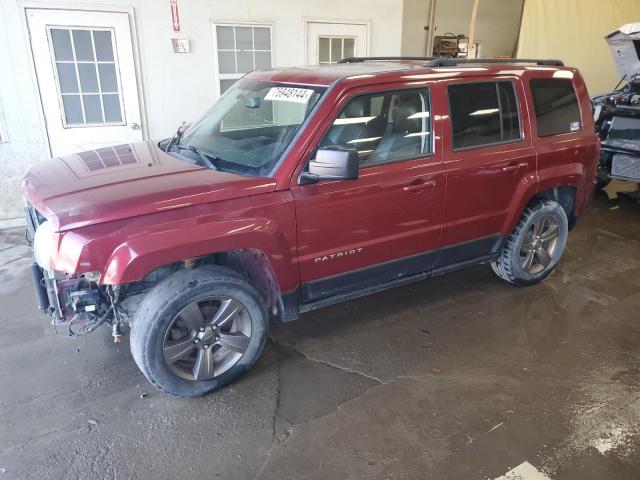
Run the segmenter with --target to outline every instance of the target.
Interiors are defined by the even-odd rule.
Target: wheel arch
[[[217,252],[196,257],[192,257],[157,266],[145,274],[142,279],[127,283],[128,290],[131,294],[144,293],[169,276],[179,271],[192,269],[204,266],[221,266],[230,269],[252,285],[259,293],[271,315],[280,317],[281,311],[280,305],[281,291],[280,286],[273,268],[266,253],[258,248],[242,248]]]
[[[558,202],[563,208],[567,216],[569,223],[569,229],[572,229],[575,225],[577,217],[576,202],[577,186],[572,182],[564,184],[558,181],[559,184],[542,189],[530,189],[523,195],[516,199],[518,201],[516,208],[511,209],[511,214],[506,223],[503,233],[508,236],[514,229],[518,223],[520,218],[527,207],[540,200],[552,200]]]
[[[567,216],[570,231],[575,226],[576,218],[575,206],[576,188],[572,186],[563,185],[556,187],[540,191],[535,194],[528,203],[527,205],[529,205],[540,200],[550,200],[555,201],[561,205]]]

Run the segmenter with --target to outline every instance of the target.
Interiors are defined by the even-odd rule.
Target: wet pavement
[[[58,336],[36,310],[28,272],[30,260],[19,230],[0,231],[0,451],[0,479],[222,478],[302,479],[353,478],[382,479],[640,479],[640,208],[600,194],[569,238],[567,250],[557,270],[542,284],[525,288],[512,288],[495,277],[488,266],[481,266],[303,315],[299,322],[272,326],[271,339],[256,366],[235,385],[201,399],[179,400],[156,392],[137,371],[126,344],[115,347],[106,328],[78,341]]]

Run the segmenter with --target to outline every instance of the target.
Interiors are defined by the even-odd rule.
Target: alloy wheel
[[[194,301],[181,310],[172,320],[165,334],[163,342],[163,353],[165,361],[173,373],[184,379],[198,381],[209,380],[222,374],[231,368],[238,362],[249,346],[251,335],[251,319],[247,309],[238,301],[230,297],[210,296]]]
[[[532,275],[541,274],[551,263],[555,254],[560,232],[560,226],[558,221],[553,217],[549,215],[545,215],[535,219],[524,236],[520,251],[520,262],[524,271]]]

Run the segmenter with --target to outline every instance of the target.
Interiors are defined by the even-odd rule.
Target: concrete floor
[[[56,336],[49,323],[36,312],[27,269],[29,258],[19,230],[3,231],[0,236],[0,479],[274,478],[461,479],[525,478],[578,479],[638,479],[640,468],[640,211],[601,194],[570,236],[563,262],[542,285],[515,289],[499,281],[485,265],[308,314],[294,324],[274,325],[270,342],[256,366],[236,384],[208,397],[182,401],[156,392],[138,372],[125,344],[115,347],[106,328],[86,338],[86,343]]]

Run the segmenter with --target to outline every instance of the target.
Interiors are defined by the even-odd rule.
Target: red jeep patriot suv
[[[198,396],[233,382],[256,361],[265,344],[270,316],[287,322],[310,310],[480,263],[490,263],[497,276],[514,285],[536,284],[550,274],[562,255],[569,230],[592,197],[600,147],[593,120],[590,100],[579,72],[552,60],[475,60],[399,58],[348,58],[337,65],[311,66],[250,73],[233,85],[199,121],[165,141],[116,146],[65,156],[34,165],[23,179],[29,238],[34,252],[33,275],[39,306],[72,336],[83,335],[107,322],[119,342],[122,326],[129,323],[131,352],[140,370],[158,389],[179,396]]]

